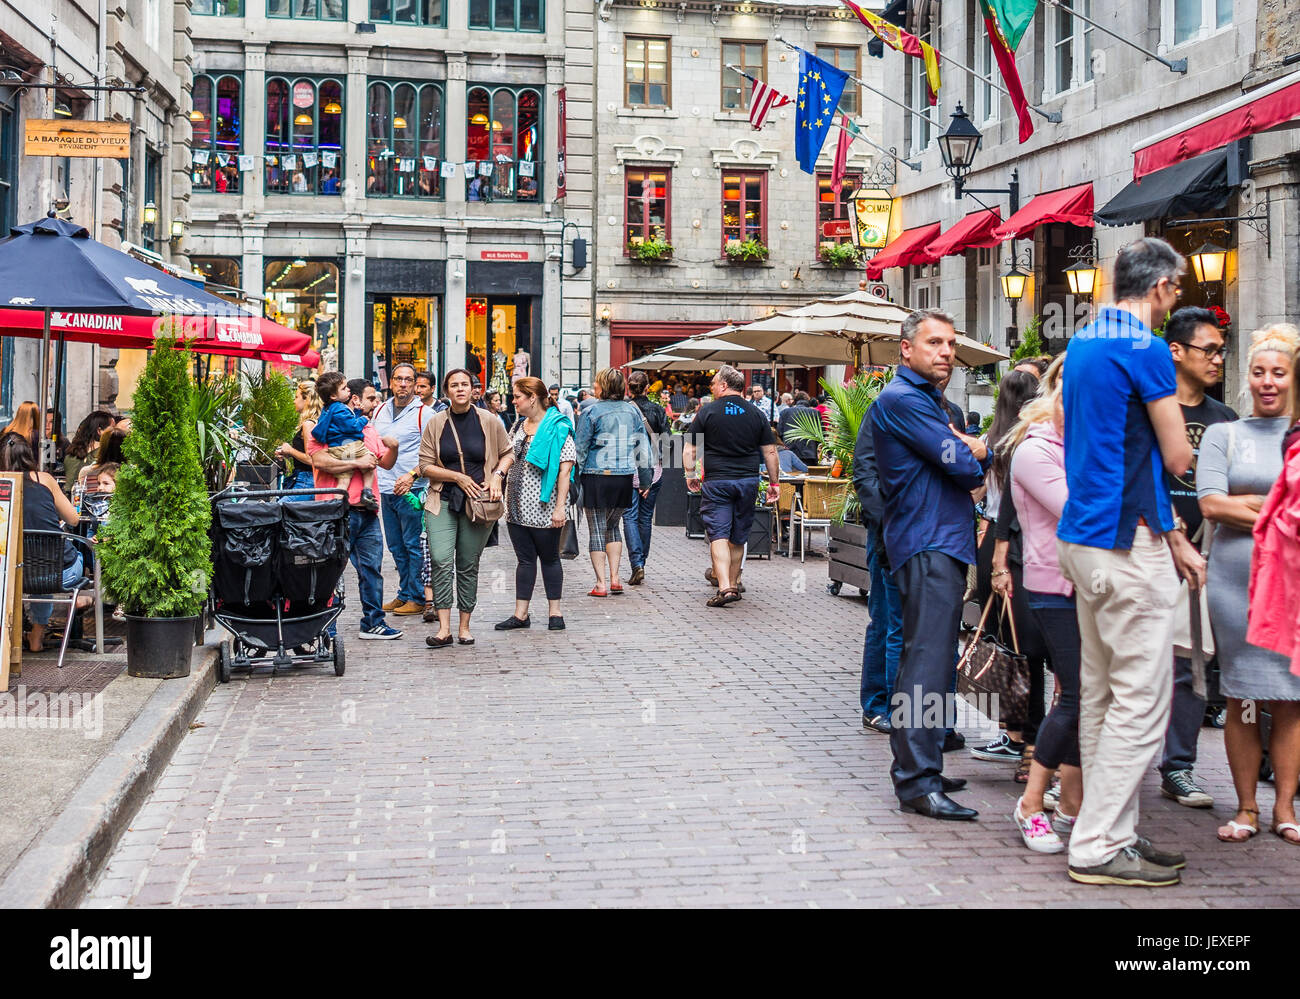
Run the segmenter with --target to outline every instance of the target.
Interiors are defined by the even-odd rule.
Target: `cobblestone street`
[[[1187,810],[1160,798],[1153,772],[1144,799],[1144,832],[1157,843],[1189,853],[1182,886],[1163,890],[1093,889],[1067,881],[1064,858],[1029,853],[1008,818],[1018,792],[1009,768],[950,754],[948,773],[972,781],[958,799],[982,812],[978,823],[940,823],[899,812],[888,784],[888,740],[862,731],[856,704],[865,606],[851,586],[838,598],[826,594],[824,560],[750,562],[745,600],[724,610],[706,608],[705,543],[684,539],[680,528],[656,529],[646,585],[620,598],[590,599],[587,557],[566,564],[566,633],[545,631],[544,603],[534,602],[534,629],[504,634],[491,629],[512,610],[514,559],[509,544],[486,552],[473,648],[426,649],[429,624],[390,617],[407,635],[397,642],[356,642],[355,601],[343,618],[349,668],[341,680],[328,671],[242,677],[216,689],[87,900],[90,906],[251,906],[602,905],[1274,907],[1300,905],[1295,851],[1266,833],[1245,845],[1220,845],[1213,830],[1231,814],[1232,795],[1220,731],[1202,730],[1200,775],[1218,802],[1213,812]],[[1266,785],[1260,800],[1266,822],[1273,789]],[[971,742],[990,729],[965,726]]]

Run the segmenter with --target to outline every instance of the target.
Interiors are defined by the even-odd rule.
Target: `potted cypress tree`
[[[133,428],[123,444],[124,460],[110,506],[109,520],[98,536],[105,590],[127,613],[127,663],[129,675],[162,678],[188,676],[195,636],[211,572],[209,529],[211,513],[191,413],[189,352],[166,337],[158,338],[135,391]]]

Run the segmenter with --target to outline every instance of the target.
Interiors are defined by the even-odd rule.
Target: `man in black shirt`
[[[1194,456],[1198,454],[1202,436],[1209,425],[1238,419],[1235,411],[1205,394],[1221,380],[1224,361],[1225,339],[1214,314],[1207,309],[1188,307],[1173,312],[1163,332],[1176,368],[1177,396]],[[1188,807],[1212,808],[1213,798],[1195,782],[1193,771],[1197,756],[1197,739],[1204,719],[1205,701],[1194,693],[1192,660],[1179,656],[1175,658],[1173,702],[1161,765],[1162,795]],[[1185,522],[1187,535],[1198,547],[1202,547],[1202,515],[1198,506],[1194,464],[1182,477],[1165,474],[1175,512]]]
[[[641,413],[646,425],[653,447],[655,478],[648,492],[643,497],[639,490],[633,490],[631,506],[626,509],[623,516],[624,531],[632,571],[628,581],[629,585],[641,585],[645,576],[644,566],[649,552],[654,508],[662,481],[662,455],[659,449],[664,435],[669,433],[668,421],[663,408],[645,396],[649,378],[645,372],[637,370],[630,373],[627,380],[631,400]]]
[[[810,406],[808,396],[800,391],[796,396],[794,405],[784,410],[778,420],[778,433],[783,445],[782,454],[790,457],[778,457],[784,472],[806,473],[809,466],[817,463],[817,444],[803,440],[792,440],[788,433],[793,426],[811,421],[815,424],[821,422],[821,413]],[[799,414],[808,414],[801,418]]]
[[[779,467],[775,442],[769,422],[753,404],[743,398],[744,378],[739,370],[725,364],[716,371],[710,387],[715,400],[700,407],[683,450],[688,489],[700,484],[695,468],[698,449],[703,451],[703,470],[701,490],[701,514],[705,524],[718,591],[707,603],[716,608],[741,599],[737,581],[754,516],[759,481],[757,467],[760,455],[770,477],[765,501],[775,503],[778,493]]]

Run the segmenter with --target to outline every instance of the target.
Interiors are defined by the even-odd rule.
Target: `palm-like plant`
[[[198,451],[206,486],[210,492],[222,489],[240,444],[231,419],[242,395],[238,377],[218,376],[194,383],[190,398],[190,417],[196,427]]]
[[[807,413],[796,413],[786,435],[787,441],[804,441],[816,444],[822,454],[833,462],[838,460],[846,470],[851,468],[859,430],[869,408],[892,377],[892,368],[884,372],[859,372],[848,385],[835,384],[822,377],[819,383],[830,398],[829,411],[824,420]],[[858,513],[859,505],[854,489],[846,489],[841,501],[832,512],[833,519],[840,524]]]

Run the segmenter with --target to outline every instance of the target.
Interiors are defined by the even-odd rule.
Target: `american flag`
[[[753,86],[750,101],[750,121],[753,129],[760,130],[764,125],[768,115],[773,109],[785,106],[791,103],[790,98],[764,83],[741,71],[740,75],[751,81]]]

